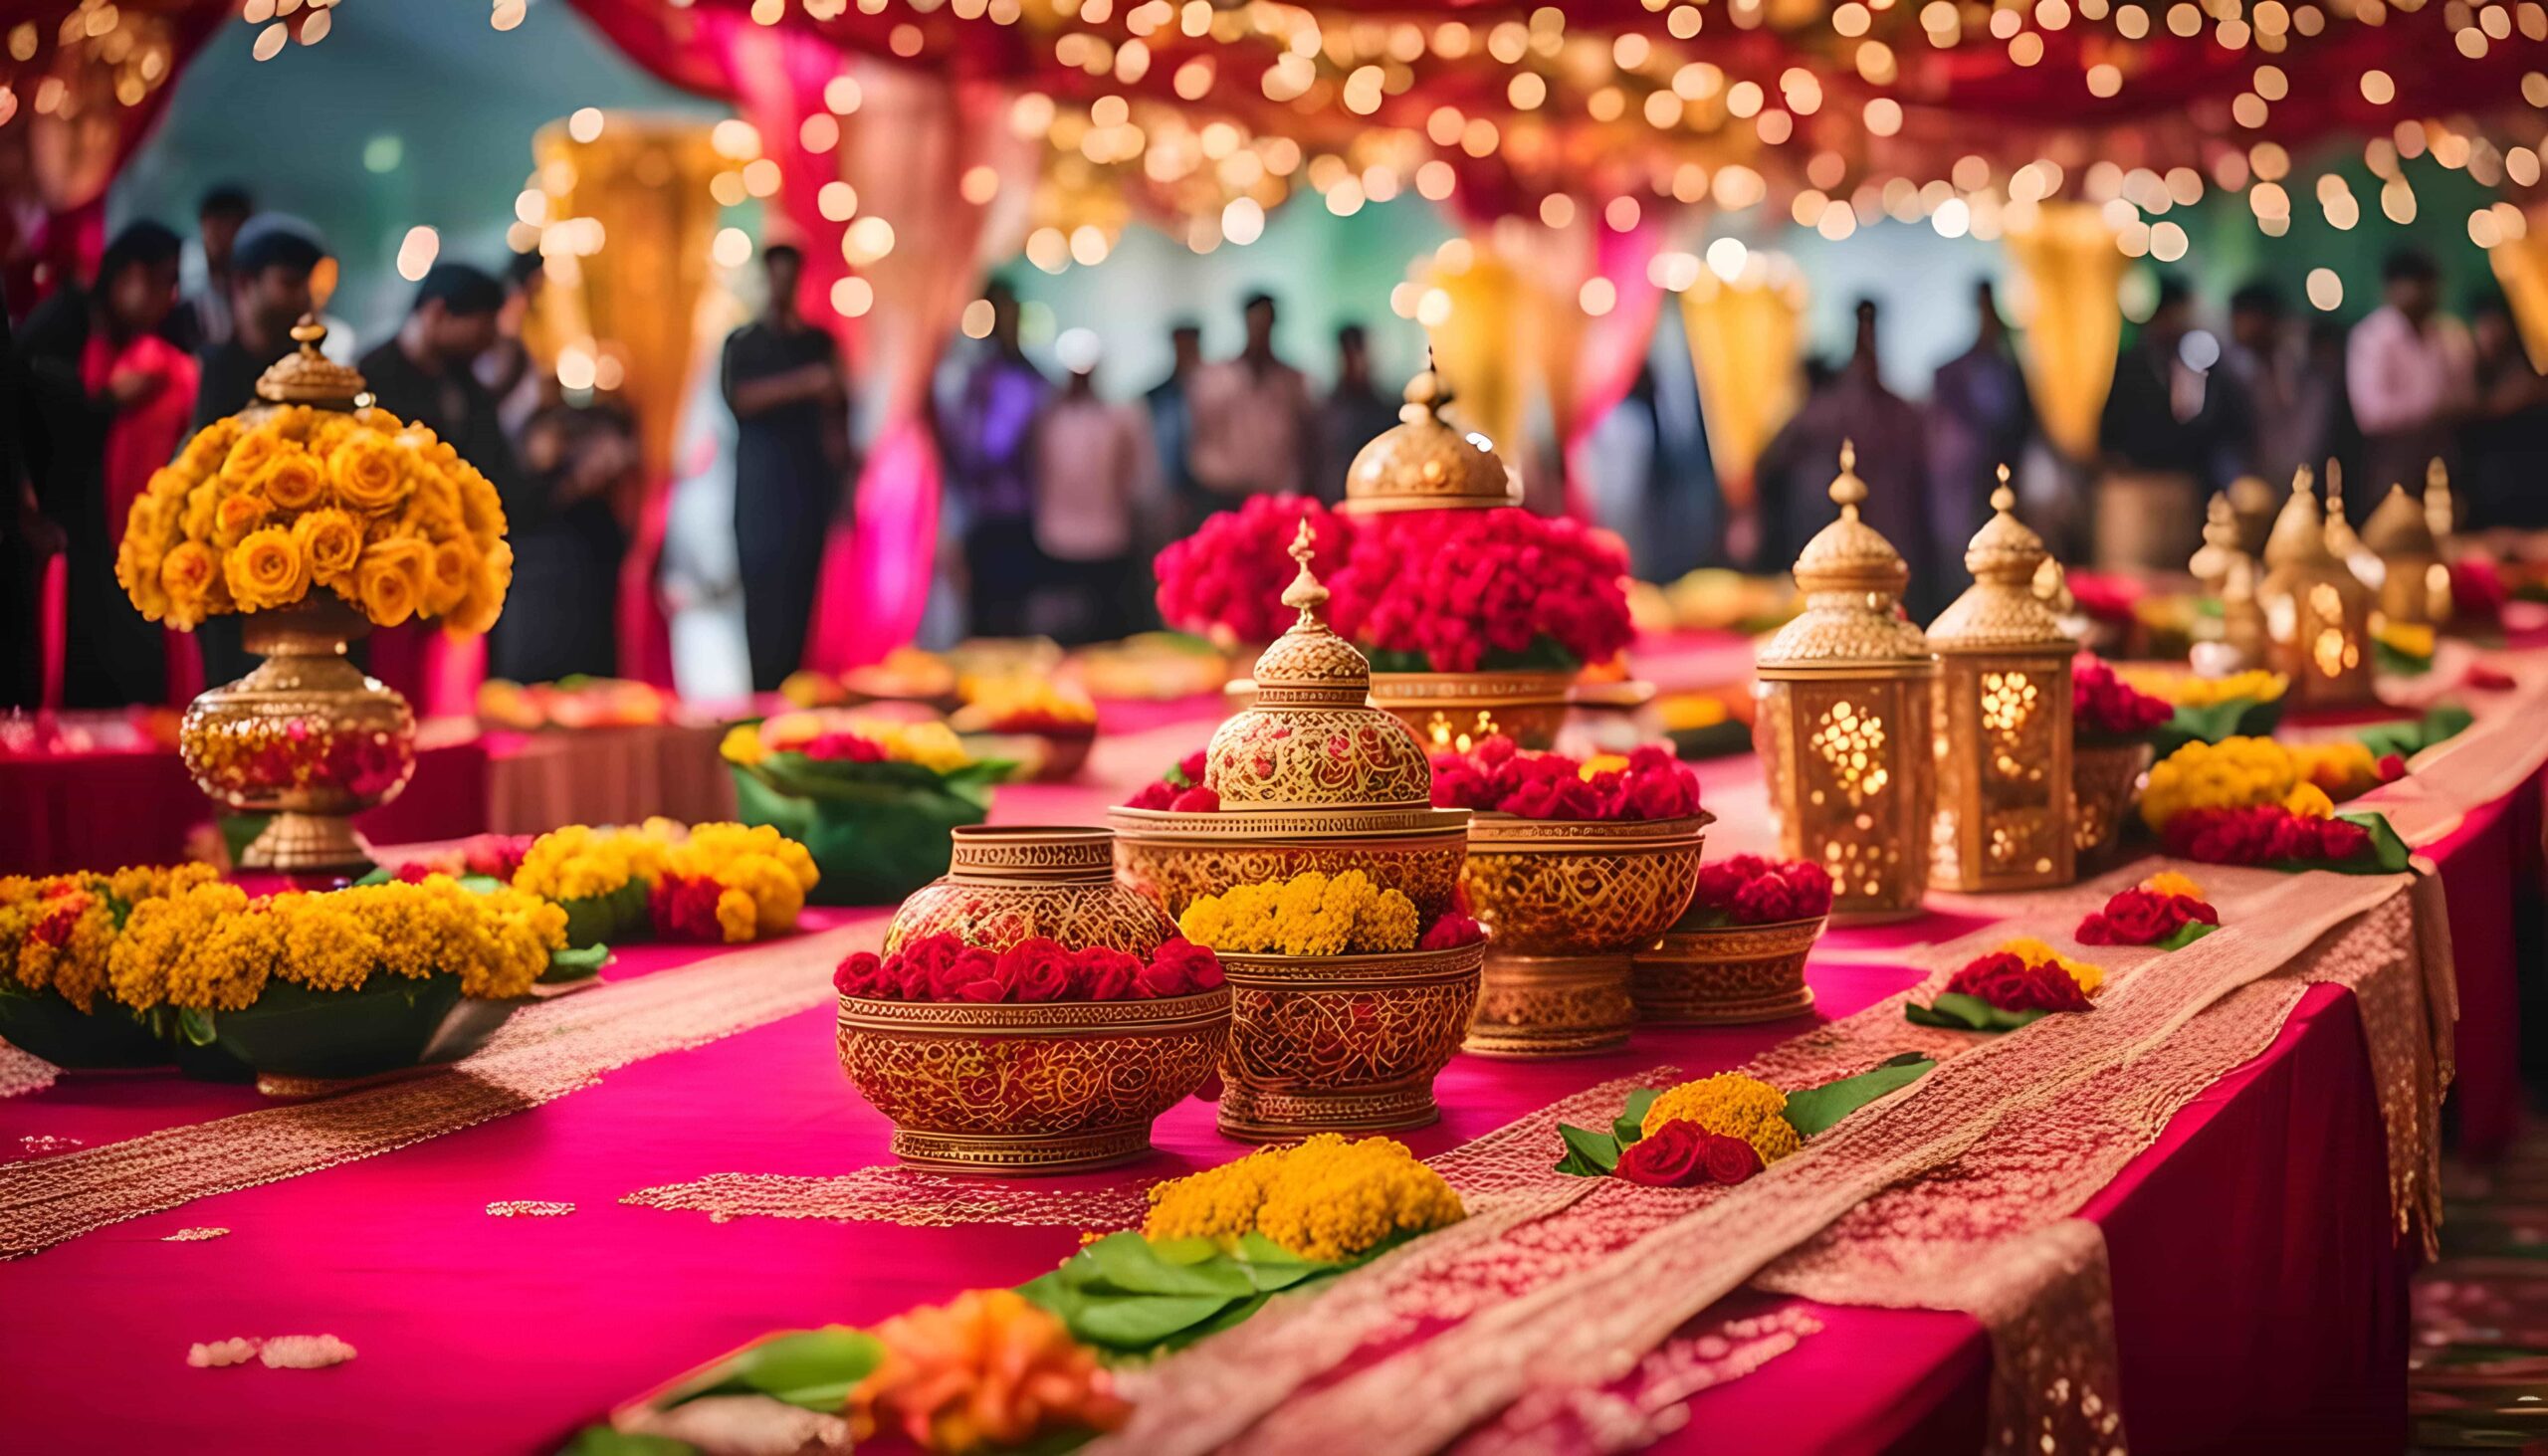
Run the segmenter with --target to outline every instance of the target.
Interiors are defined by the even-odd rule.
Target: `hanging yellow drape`
[[[1447,318],[1427,328],[1436,371],[1456,395],[1451,411],[1461,425],[1488,437],[1517,469],[1527,458],[1529,358],[1520,343],[1525,306],[1521,274],[1480,243],[1462,268],[1449,268],[1437,260],[1423,279],[1427,289],[1440,289],[1451,301]]]
[[[2096,454],[2101,416],[2112,381],[2123,324],[2117,292],[2129,264],[2099,208],[2080,202],[2044,202],[2033,207],[2031,219],[2014,218],[2005,235],[2006,250],[2030,289],[2031,312],[2023,326],[2021,359],[2039,419],[2050,442],[2073,459],[2087,460]]]
[[[1738,511],[1749,507],[1757,497],[1754,473],[1759,456],[1800,403],[1804,290],[1795,278],[1772,278],[1758,269],[1730,284],[1705,271],[1679,299],[1712,458],[1725,504]]]
[[[2489,262],[2511,308],[2525,347],[2534,368],[2548,372],[2548,202],[2528,209],[2525,236],[2501,242],[2487,253]]]
[[[705,122],[610,112],[598,138],[575,142],[558,122],[541,129],[533,142],[553,220],[590,219],[599,226],[599,250],[568,258],[552,253],[539,317],[526,336],[551,350],[579,347],[615,362],[620,394],[635,416],[649,481],[668,480],[683,410],[703,348],[698,315],[714,270],[709,251],[720,211],[708,183],[726,163],[713,148]]]

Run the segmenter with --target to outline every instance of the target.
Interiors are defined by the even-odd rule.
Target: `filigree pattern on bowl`
[[[1432,1080],[1458,1051],[1478,994],[1483,943],[1443,949],[1327,957],[1228,954],[1222,960],[1233,993],[1232,1026],[1218,1121],[1223,1134],[1248,1141],[1272,1141],[1325,1131],[1382,1132],[1427,1126],[1438,1119]]]

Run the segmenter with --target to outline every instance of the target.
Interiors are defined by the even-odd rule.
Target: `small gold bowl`
[[[2074,741],[2072,752],[2072,781],[2074,845],[2082,873],[2106,862],[2122,841],[2125,828],[2133,817],[2155,750],[2150,742],[2091,743]]]
[[[1470,811],[1417,805],[1401,807],[1224,811],[1196,813],[1121,808],[1110,809],[1116,878],[1162,907],[1172,920],[1196,899],[1241,885],[1284,880],[1311,870],[1332,875],[1360,869],[1380,889],[1395,889],[1408,896],[1427,925],[1453,907],[1467,845]]]
[[[1478,996],[1484,941],[1443,949],[1323,957],[1227,953],[1221,959],[1235,1000],[1217,1124],[1222,1134],[1247,1142],[1271,1142],[1322,1132],[1383,1132],[1425,1127],[1438,1120],[1432,1081],[1458,1051]]]
[[[1695,887],[1709,813],[1651,821],[1555,821],[1483,813],[1473,822],[1462,882],[1471,911],[1493,933],[1479,1002],[1465,1049],[1483,1055],[1535,1058],[1583,1055],[1623,1045],[1635,1018],[1628,990],[1631,954],[1650,948],[1686,908]]]
[[[895,1127],[890,1147],[900,1162],[934,1170],[1009,1176],[1075,1172],[1123,1163],[1149,1151],[1152,1122],[1198,1089],[1221,1059],[1230,1038],[1232,990],[1226,986],[1169,999],[1026,1003],[912,1002],[839,997],[837,1051],[848,1079]]]
[[[1761,925],[1738,925],[1666,932],[1657,947],[1635,953],[1630,989],[1638,1020],[1649,1025],[1726,1025],[1772,1020],[1803,1013],[1812,1007],[1814,996],[1804,975],[1807,956],[1828,921],[1825,917]]]

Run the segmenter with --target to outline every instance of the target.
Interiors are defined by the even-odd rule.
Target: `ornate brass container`
[[[1429,366],[1408,383],[1399,415],[1401,423],[1374,438],[1358,452],[1348,471],[1344,513],[1362,515],[1401,511],[1517,507],[1523,503],[1522,484],[1485,436],[1453,426],[1441,413],[1453,396]]]
[[[891,955],[909,941],[938,934],[956,934],[967,943],[1001,951],[1023,939],[1046,936],[1073,950],[1099,945],[1149,958],[1175,931],[1158,905],[1114,879],[1111,831],[1094,827],[1023,827],[971,825],[952,829],[951,873],[914,893],[901,904],[885,934],[884,952]]]
[[[1373,673],[1371,700],[1413,729],[1432,750],[1463,752],[1477,740],[1499,733],[1509,735],[1524,747],[1543,749],[1553,746],[1566,722],[1576,675],[1570,672],[1517,670],[1462,673]]]
[[[2453,607],[2448,568],[2430,524],[2424,505],[2408,495],[2402,485],[2394,485],[2364,526],[2363,541],[2381,563],[2376,609],[2389,623],[2442,627],[2451,622]]]
[[[1853,473],[1854,446],[1844,445],[1831,493],[1841,517],[1810,539],[1795,565],[1806,609],[1757,652],[1755,741],[1764,763],[1781,857],[1820,863],[1834,880],[1834,920],[1842,924],[1917,915],[1927,886],[1934,789],[1932,697],[1939,668],[1920,629],[1898,610],[1908,570],[1895,549],[1858,516],[1868,489]]]
[[[247,614],[242,621],[245,646],[266,660],[238,681],[206,691],[192,702],[181,722],[180,756],[202,792],[233,811],[271,815],[270,821],[241,855],[241,868],[296,872],[367,869],[369,854],[348,816],[394,798],[414,773],[415,717],[403,697],[355,667],[344,654],[370,623],[331,594],[315,594],[291,607]]]
[[[1764,925],[1739,925],[1667,932],[1655,947],[1636,953],[1631,989],[1638,1021],[1649,1024],[1686,1025],[1741,1024],[1782,1018],[1809,1010],[1815,998],[1804,975],[1807,958],[1827,917]]]
[[[2124,827],[2133,819],[2143,783],[2153,758],[2153,746],[2144,740],[2103,743],[2073,741],[2071,793],[2076,867],[2082,872],[2103,866],[2121,844]]]
[[[1378,887],[1405,893],[1428,923],[1452,907],[1468,842],[1470,811],[1426,806],[1266,812],[1183,813],[1113,808],[1115,872],[1121,883],[1176,917],[1199,896],[1311,871],[1332,874],[1361,869]]]
[[[2340,512],[2340,503],[2323,512],[2312,492],[2310,474],[2305,467],[2295,474],[2292,492],[2277,519],[2264,555],[2267,571],[2259,595],[2270,641],[2273,666],[2290,678],[2292,701],[2301,706],[2358,706],[2376,701],[2370,632],[2371,592],[2330,546],[2327,533],[2329,515]]]
[[[1163,1000],[979,1004],[839,998],[836,1043],[842,1068],[859,1092],[895,1125],[890,1147],[899,1161],[931,1169],[1001,1176],[1076,1172],[1126,1162],[1149,1151],[1151,1123],[1201,1086],[1223,1055],[1229,1039],[1232,989],[1224,985],[1198,994]]]
[[[1432,1081],[1458,1051],[1479,993],[1479,966],[1486,946],[1476,943],[1447,949],[1327,957],[1230,954],[1222,958],[1233,999],[1231,1040],[1218,1116],[1219,1131],[1240,1140],[1265,1143],[1330,1131],[1384,1132],[1428,1126],[1438,1119]]]
[[[1687,907],[1695,886],[1709,813],[1652,821],[1542,821],[1488,813],[1473,820],[1463,886],[1471,911],[1491,932],[1482,987],[1465,1047],[1475,1053],[1524,1059],[1584,1055],[1623,1045],[1636,1018],[1628,987],[1632,954],[1651,947]]]
[[[2004,465],[1992,502],[1995,514],[1973,539],[1965,558],[1975,582],[1932,624],[1926,639],[1942,664],[1936,700],[1936,810],[1931,839],[1933,884],[1957,891],[1997,891],[2060,886],[2073,879],[2075,850],[2071,793],[2072,641],[2032,591],[2034,576],[2047,555],[2039,538],[2013,515],[2015,500]]]

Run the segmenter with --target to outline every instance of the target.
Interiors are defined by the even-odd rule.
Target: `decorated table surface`
[[[2470,954],[2508,936],[2523,849],[2535,849],[2540,745],[2517,726],[2548,701],[2548,665],[2522,656],[2471,731],[2380,796],[2442,871],[2434,880],[2200,868],[2225,927],[2180,953],[2116,949],[2100,1012],[2004,1039],[1910,1025],[1901,1000],[2017,931],[2055,936],[2147,865],[2048,895],[1935,898],[1917,920],[1825,935],[1808,965],[1812,1013],[1743,1028],[1640,1028],[1624,1050],[1563,1062],[1454,1061],[1437,1084],[1442,1123],[1401,1136],[1464,1193],[1481,1237],[1534,1208],[1571,1235],[1549,1244],[1487,1237],[1474,1264],[1375,1278],[1432,1339],[1389,1338],[1368,1301],[1318,1307],[1374,1341],[1331,1372],[1287,1366],[1278,1322],[1263,1319],[1171,1360],[1117,1450],[1197,1449],[1233,1410],[1228,1383],[1296,1394],[1257,1449],[1423,1450],[1448,1441],[1452,1393],[1551,1386],[1470,1435],[1464,1450],[1973,1450],[1995,1418],[2088,1440],[2118,1397],[2147,1449],[2250,1449],[2261,1433],[2307,1433],[2315,1450],[2395,1448],[2404,1422],[2404,1276],[2433,1213],[2436,1130],[2416,1111],[2449,1074],[2446,895],[2468,1023],[2511,1000],[2512,963]],[[743,946],[624,949],[598,985],[526,1010],[459,1067],[354,1089],[215,1087],[146,1073],[48,1079],[32,1059],[0,1050],[1,1248],[15,1307],[56,1312],[0,1334],[0,1403],[29,1449],[541,1450],[682,1369],[774,1330],[873,1321],[970,1288],[1014,1285],[1051,1268],[1089,1230],[1137,1223],[1146,1185],[1233,1157],[1208,1105],[1188,1101],[1158,1122],[1155,1156],[1124,1169],[1034,1181],[959,1180],[890,1166],[886,1122],[840,1082],[831,967],[884,931],[883,910],[807,911],[799,935]],[[1903,1096],[1716,1203],[1652,1208],[1639,1188],[1554,1175],[1557,1121],[1603,1126],[1627,1090],[1743,1067],[1795,1087],[1898,1050],[1963,1050]],[[1004,788],[995,821],[1082,824],[1201,741],[1216,711],[1101,740],[1085,784]],[[326,1334],[359,1353],[325,1370],[189,1365],[195,1344]],[[1720,854],[1763,847],[1757,770],[1736,759],[1708,775]]]

